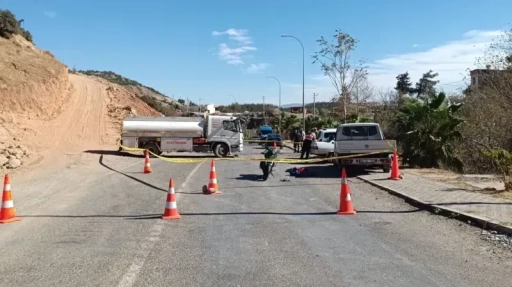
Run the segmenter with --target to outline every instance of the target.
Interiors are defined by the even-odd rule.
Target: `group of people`
[[[316,128],[311,129],[311,130],[306,133],[300,128],[297,128],[293,130],[292,138],[294,143],[294,151],[295,153],[300,152],[301,154],[301,159],[303,159],[305,155],[305,158],[308,160],[311,149],[311,145],[314,140],[316,140],[317,135],[316,134],[317,131]],[[300,149],[301,144],[302,142],[302,149]]]

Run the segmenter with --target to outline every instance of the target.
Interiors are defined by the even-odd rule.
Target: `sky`
[[[273,77],[277,78],[281,85],[281,104],[302,103],[302,47],[295,38],[282,38],[282,34],[293,35],[303,43],[305,58],[305,102],[313,102],[313,93],[318,94],[315,101],[329,101],[336,91],[328,78],[324,76],[318,64],[313,64],[311,56],[320,49],[316,41],[321,35],[331,40],[337,28],[358,40],[358,45],[351,55],[353,63],[364,60],[368,68],[370,82],[378,92],[395,87],[397,75],[408,71],[414,83],[424,73],[431,69],[439,73],[439,87],[447,92],[455,92],[467,83],[464,79],[486,47],[505,29],[509,29],[510,19],[509,1],[501,0],[477,1],[445,0],[388,0],[384,1],[372,0],[260,0],[256,1],[212,0],[148,0],[144,1],[122,0],[0,0],[0,9],[10,9],[19,19],[24,19],[23,26],[31,32],[37,47],[50,51],[69,68],[113,71],[154,88],[175,99],[184,98],[204,104],[252,103],[260,102],[279,104],[279,83]]]

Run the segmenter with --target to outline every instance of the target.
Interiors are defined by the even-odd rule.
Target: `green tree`
[[[448,103],[445,93],[440,93],[424,99],[407,98],[394,119],[392,124],[397,132],[397,139],[402,150],[402,154],[403,162],[412,167],[421,167],[426,168],[437,167],[441,164],[454,168],[460,172],[462,169],[462,162],[454,156],[455,144],[461,137],[459,128],[463,121],[456,113],[462,105],[458,104]]]
[[[32,36],[30,32],[21,27],[21,23],[25,21],[22,19],[19,21],[17,20],[15,15],[9,10],[0,9],[0,37],[5,38],[9,38],[13,35],[17,34],[22,36],[28,41],[33,42]]]
[[[352,92],[359,82],[367,77],[367,70],[362,61],[357,65],[353,65],[351,59],[351,54],[355,49],[357,45],[357,40],[340,30],[336,30],[331,43],[322,36],[316,42],[320,45],[320,50],[313,55],[313,63],[319,63],[324,74],[329,77],[333,85],[337,92],[337,96],[333,99],[336,103],[340,104],[343,111],[343,119],[348,117],[347,107],[351,100]]]
[[[415,88],[412,90],[414,94],[415,93],[417,98],[421,98],[424,99],[434,97],[436,96],[436,92],[435,87],[439,82],[439,81],[434,79],[438,76],[438,73],[435,73],[431,70],[427,71],[429,72],[423,74],[419,81],[417,82]]]

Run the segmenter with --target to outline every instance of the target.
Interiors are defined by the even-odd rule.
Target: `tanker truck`
[[[239,118],[227,116],[221,116],[205,114],[205,117],[128,117],[124,119],[122,127],[121,141],[121,145],[126,147],[146,149],[157,155],[167,152],[213,152],[216,157],[224,157],[243,150],[243,140],[242,125]]]

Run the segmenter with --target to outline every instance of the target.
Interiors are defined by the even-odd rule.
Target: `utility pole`
[[[202,98],[199,98],[199,105],[198,103],[199,107],[198,105],[199,109],[199,113],[201,113],[201,104]]]
[[[186,100],[187,106],[187,117],[189,113],[190,102],[187,96]]]
[[[316,116],[316,105],[315,107],[316,103],[316,97],[319,95],[315,93],[313,93],[314,104],[313,107],[313,116]]]
[[[265,96],[263,96],[263,117],[265,125],[268,123],[266,123],[265,108]]]

